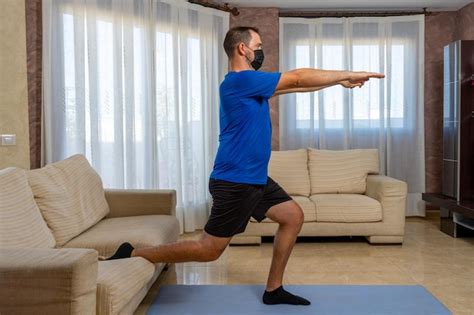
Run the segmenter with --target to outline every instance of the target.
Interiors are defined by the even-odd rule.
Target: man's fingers
[[[370,73],[369,76],[369,78],[384,78],[385,76],[384,74],[378,73]]]
[[[385,75],[381,73],[371,72],[355,72],[352,78],[348,80],[352,83],[359,83],[368,81],[371,78],[376,78],[380,79],[385,78]]]
[[[356,84],[360,84],[365,82],[369,80],[369,77],[364,78],[360,79],[359,79],[354,82]]]
[[[372,73],[364,73],[364,76],[358,78],[354,78],[351,80],[349,80],[350,86],[351,89],[357,87],[362,88],[365,82],[369,81],[370,78],[384,78],[385,76],[384,74],[371,72]]]

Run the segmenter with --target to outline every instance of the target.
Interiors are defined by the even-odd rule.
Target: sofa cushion
[[[0,171],[0,248],[19,248],[23,247],[28,248],[53,248],[56,243],[54,238],[51,232],[48,228],[34,200],[33,195],[28,183],[26,174],[24,170],[17,168],[8,168]]]
[[[137,257],[132,258],[107,261],[99,261],[98,267],[97,288],[97,299],[96,308],[97,314],[118,314],[135,296],[142,288],[146,286],[153,277],[155,270],[155,265],[143,258]]]
[[[315,203],[316,209],[316,218],[317,222],[343,222],[347,223],[362,222],[374,222],[382,220],[382,208],[380,203],[376,200],[364,195],[354,194],[318,194],[310,196],[310,199]]]
[[[309,173],[307,164],[308,158],[308,154],[306,149],[298,149],[300,150],[277,151],[272,151],[268,167],[269,176],[275,181],[290,195],[299,195],[308,197],[310,194],[310,184]]]
[[[35,200],[38,205],[47,224],[52,231],[58,246],[61,246],[90,227],[95,224],[109,213],[109,208],[105,198],[101,179],[91,166],[85,157],[81,155],[76,155],[67,159],[46,166],[40,169],[32,170],[27,172],[29,181]]]
[[[64,247],[85,248],[89,248],[96,249],[101,256],[111,256],[122,242],[129,242],[135,247],[141,247],[154,246],[177,241],[179,234],[179,224],[176,217],[167,215],[147,215],[145,216],[107,218],[101,221],[85,232],[65,244]]]
[[[307,197],[299,196],[291,196],[292,199],[302,208],[304,215],[304,222],[312,222],[316,221],[316,212],[314,203]],[[263,223],[274,222],[268,218],[266,218],[261,222]],[[253,217],[249,220],[252,222],[257,222]]]
[[[378,173],[379,169],[378,149],[333,150],[321,150],[309,148],[309,169],[311,185],[311,195],[322,193],[352,193],[363,194],[366,190],[366,179],[368,173]]]

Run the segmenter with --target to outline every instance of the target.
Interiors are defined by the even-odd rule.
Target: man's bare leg
[[[200,240],[193,240],[181,241],[169,244],[165,244],[157,246],[133,249],[130,256],[133,257],[142,257],[154,263],[164,262],[165,263],[175,263],[193,261],[204,262],[218,259],[229,243],[232,237],[217,237],[209,234],[203,231]]]
[[[200,261],[198,262],[212,261],[218,259],[229,243],[232,237],[218,237],[208,234],[204,230],[199,240],[193,240],[181,241],[169,244],[165,244],[153,247],[139,248],[133,250],[132,257],[142,257],[154,263],[162,262],[171,263],[175,263],[191,261]]]
[[[292,200],[275,205],[267,211],[266,216],[280,225],[274,238],[273,255],[266,290],[263,297],[264,303],[269,304],[281,304],[279,303],[308,305],[311,303],[303,298],[294,295],[284,290],[282,286],[283,274],[298,234],[300,232],[304,219],[303,210]]]

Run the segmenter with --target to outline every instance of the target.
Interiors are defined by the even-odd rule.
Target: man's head
[[[258,28],[241,26],[232,28],[227,33],[224,42],[224,48],[226,53],[230,60],[243,59],[250,66],[251,66],[256,70],[261,66],[264,58],[262,48],[262,44]]]

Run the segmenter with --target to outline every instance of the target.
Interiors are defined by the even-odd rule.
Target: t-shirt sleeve
[[[281,72],[272,72],[250,71],[245,71],[244,75],[240,79],[238,83],[239,87],[239,94],[244,97],[259,97],[270,98],[274,93],[279,81],[281,76]]]

